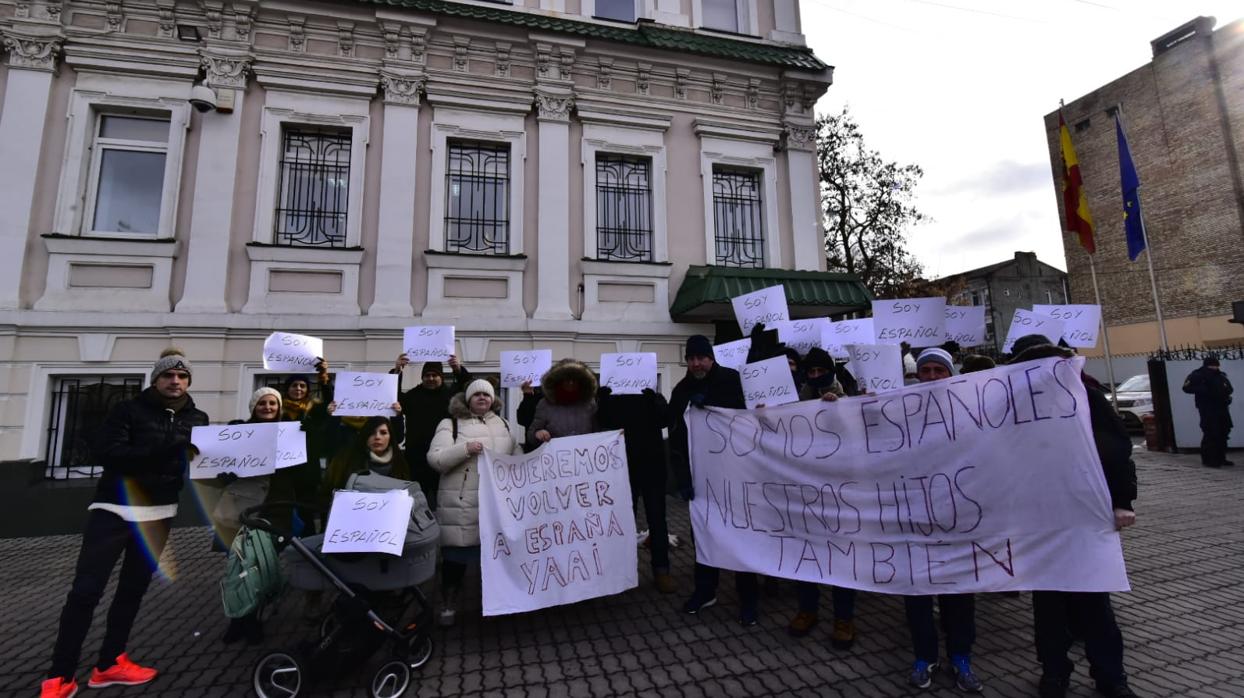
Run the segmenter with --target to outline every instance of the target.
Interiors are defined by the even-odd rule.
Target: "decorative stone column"
[[[538,228],[538,303],[533,317],[537,319],[566,320],[573,318],[570,307],[570,280],[569,129],[569,117],[574,105],[573,94],[569,88],[538,85],[534,93],[539,127]]]
[[[20,309],[20,288],[25,249],[31,221],[33,196],[51,85],[63,39],[59,34],[40,33],[14,28],[0,33],[0,40],[7,51],[9,67],[3,112],[0,116],[0,309]]]
[[[397,156],[382,158],[379,201],[378,238],[375,252],[376,268],[374,300],[367,313],[374,316],[411,317],[414,311],[410,300],[412,284],[414,241],[412,226],[415,216],[416,158],[408,155],[418,153],[418,130],[419,102],[425,79],[422,74],[385,68],[380,75],[384,94],[383,141],[386,152]]]
[[[799,270],[821,270],[825,256],[823,237],[819,223],[818,175],[815,162],[816,132],[814,125],[787,122],[784,134],[790,196],[790,218],[792,227],[795,267]]]

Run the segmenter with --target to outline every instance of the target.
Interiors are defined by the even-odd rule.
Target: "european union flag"
[[[1139,194],[1140,181],[1132,160],[1119,115],[1115,113],[1116,125],[1124,220],[1129,259],[1134,262],[1146,246]]]

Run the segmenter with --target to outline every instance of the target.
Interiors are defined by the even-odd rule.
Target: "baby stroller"
[[[346,488],[365,492],[406,488],[415,501],[401,557],[378,553],[322,554],[323,535],[302,538],[275,531],[263,512],[272,508],[295,506],[291,503],[269,503],[248,509],[241,518],[246,526],[288,538],[288,545],[279,555],[289,586],[299,590],[337,592],[330,610],[317,622],[318,636],[294,649],[270,652],[258,660],[252,673],[252,685],[259,698],[295,698],[311,679],[332,677],[364,664],[384,646],[388,647],[373,671],[369,694],[375,698],[396,698],[404,694],[412,682],[412,672],[425,664],[433,654],[432,607],[418,585],[434,577],[440,529],[418,484],[366,473],[352,475]],[[400,627],[413,606],[415,611],[412,621]]]

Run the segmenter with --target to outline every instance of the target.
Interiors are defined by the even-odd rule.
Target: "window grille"
[[[446,252],[488,254],[508,254],[510,153],[508,145],[473,142],[452,142],[448,144],[447,180],[446,185],[445,248]]]
[[[604,260],[637,261],[652,261],[653,222],[652,217],[652,195],[650,181],[651,161],[646,158],[616,155],[598,154],[596,160],[596,176],[597,258]]]
[[[50,479],[91,478],[98,477],[102,472],[102,465],[97,462],[94,447],[105,417],[116,404],[136,396],[143,390],[143,377],[139,375],[83,375],[59,377],[54,381],[47,432],[47,443],[45,455],[46,475]]]
[[[760,175],[757,171],[726,168],[715,168],[713,172],[713,196],[716,263],[722,266],[749,268],[760,268],[764,266],[764,255],[763,204],[760,191]]]
[[[347,219],[350,175],[351,135],[349,131],[301,126],[284,130],[274,236],[277,245],[340,248],[347,246]]]

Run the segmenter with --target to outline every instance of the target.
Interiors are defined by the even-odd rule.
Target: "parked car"
[[[1117,389],[1117,409],[1125,424],[1129,430],[1143,430],[1142,416],[1153,412],[1153,401],[1150,386],[1149,376],[1145,374],[1139,374],[1129,378],[1119,385]]]

